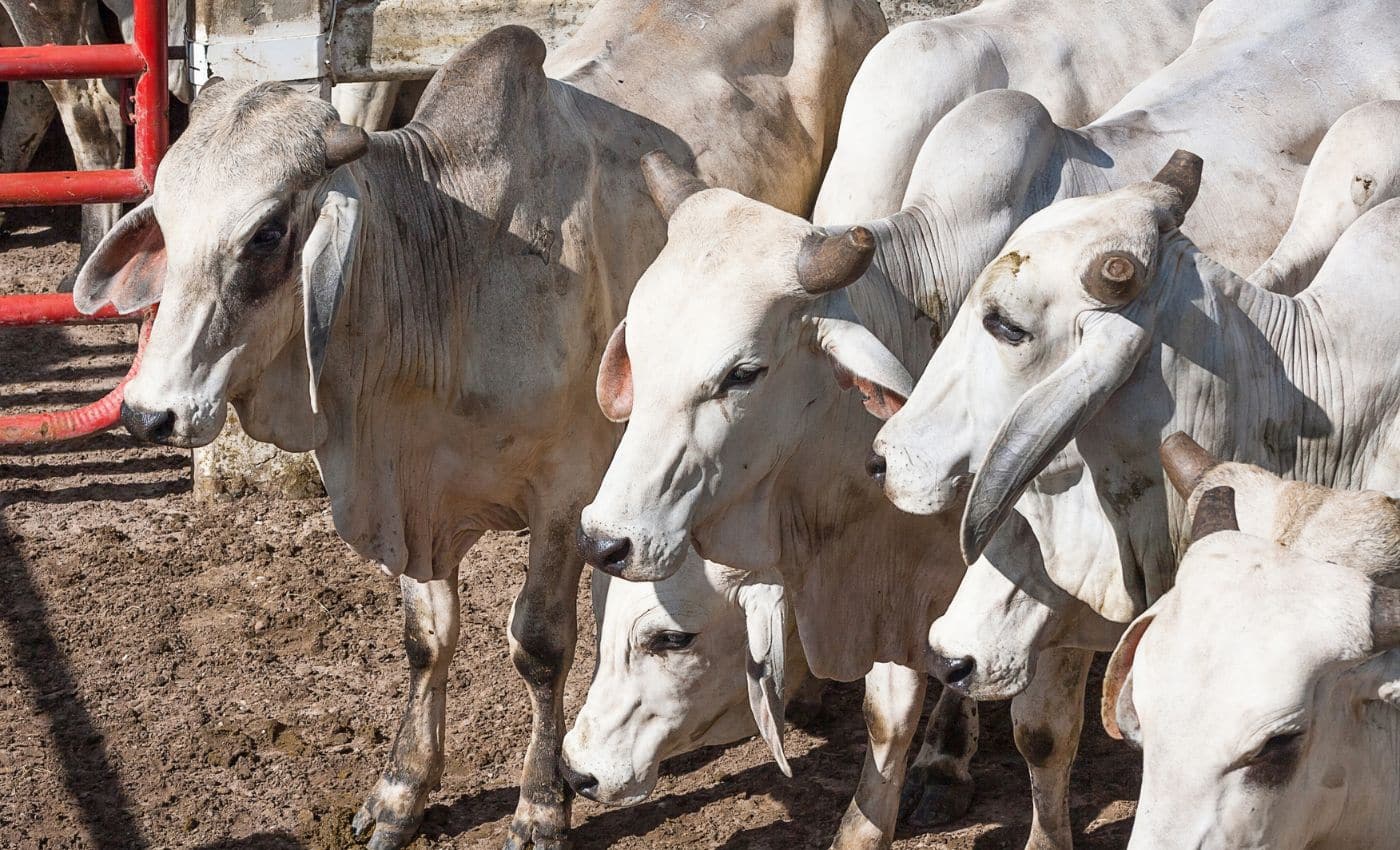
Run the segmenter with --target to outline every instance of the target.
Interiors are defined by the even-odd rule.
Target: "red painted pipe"
[[[97,45],[52,45],[0,48],[0,80],[47,80],[93,78],[127,78],[139,76],[149,67],[139,47],[126,44],[101,44]]]
[[[132,203],[142,201],[149,192],[137,169],[122,170],[0,173],[0,206],[45,206],[99,203]]]
[[[118,313],[112,305],[106,305],[91,315],[81,313],[75,306],[71,295],[62,293],[0,296],[0,326],[21,326],[90,323],[109,321],[140,321],[144,316],[139,312],[125,315]]]
[[[133,20],[133,46],[143,58],[146,71],[137,81],[135,96],[135,160],[136,170],[147,194],[153,190],[157,167],[168,146],[168,114],[169,96],[167,67],[168,59],[168,0],[135,0]]]
[[[56,442],[91,435],[118,425],[125,387],[137,374],[153,326],[154,309],[148,309],[141,327],[136,355],[127,373],[116,387],[96,402],[71,410],[14,415],[0,418],[0,446],[43,442]]]

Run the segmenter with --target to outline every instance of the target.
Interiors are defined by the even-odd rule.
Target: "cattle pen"
[[[200,493],[192,451],[138,441],[120,426],[121,394],[140,369],[157,304],[124,315],[110,307],[84,317],[62,291],[80,262],[80,203],[137,203],[149,196],[169,141],[167,59],[190,60],[190,80],[265,76],[328,97],[331,83],[421,79],[456,48],[497,24],[523,22],[539,30],[551,47],[577,27],[594,0],[431,0],[432,14],[416,14],[409,0],[133,0],[134,43],[0,48],[0,81],[111,76],[114,81],[132,137],[131,166],[97,173],[77,170],[59,121],[47,130],[31,172],[0,175],[0,546],[0,850],[359,850],[352,821],[385,763],[408,691],[399,590],[338,536],[328,497],[316,487],[291,493],[237,479]],[[824,850],[839,827],[867,749],[862,683],[828,684],[819,709],[789,721],[785,747],[794,777],[784,777],[760,738],[699,750],[665,761],[655,793],[634,808],[614,809],[581,797],[572,801],[572,850]],[[446,767],[410,850],[498,850],[513,820],[531,727],[531,706],[505,637],[532,538],[526,530],[486,532],[461,567],[461,643],[447,676]],[[1020,850],[1031,827],[1030,788],[1007,702],[983,704],[972,810],[946,826],[899,826],[891,850]],[[1069,808],[1079,850],[1123,848],[1132,831],[1142,757],[1098,727],[1102,659],[1092,671]],[[588,580],[577,598],[578,646],[563,694],[567,724],[587,698],[597,635]],[[880,0],[891,22],[942,15],[976,6],[979,0]],[[167,2],[189,12],[188,41],[166,39]],[[121,32],[111,9],[100,12],[108,34]],[[236,38],[209,27],[250,23]],[[928,722],[937,692],[926,699],[920,721]]]

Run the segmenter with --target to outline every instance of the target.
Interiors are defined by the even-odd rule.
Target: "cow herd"
[[[172,446],[201,447],[219,435],[231,402],[251,437],[316,455],[339,535],[401,584],[410,689],[387,765],[353,823],[373,850],[408,846],[444,768],[448,667],[458,642],[460,561],[484,531],[530,528],[529,568],[509,619],[511,658],[530,692],[534,720],[507,849],[565,847],[572,795],[628,806],[652,793],[662,759],[758,733],[785,774],[784,713],[830,680],[864,679],[869,751],[833,848],[888,847],[900,818],[925,826],[972,815],[979,700],[1011,699],[1015,741],[1030,773],[1033,850],[1073,846],[1068,800],[1091,658],[1109,650],[1101,723],[1144,753],[1132,849],[1400,847],[1400,508],[1386,493],[1400,488],[1400,19],[1391,0],[1003,0],[889,32],[874,0],[600,0],[576,35],[551,55],[533,31],[504,26],[463,49],[434,77],[407,127],[367,134],[315,97],[276,83],[212,82],[194,99],[189,127],[162,162],[152,197],[117,221],[79,272],[74,297],[81,308],[160,306],[140,373],[128,386],[122,419],[135,435]],[[591,564],[598,647],[591,689],[570,729],[561,700],[576,641],[575,602],[584,562]],[[916,757],[909,759],[931,673],[944,685]]]

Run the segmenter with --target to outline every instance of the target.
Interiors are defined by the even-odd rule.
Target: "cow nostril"
[[[955,659],[936,654],[931,657],[930,664],[931,671],[943,684],[955,687],[964,686],[976,670],[976,660],[970,656]]]
[[[598,780],[591,774],[576,772],[566,764],[561,764],[561,773],[569,786],[576,794],[597,802]]]
[[[872,451],[867,459],[865,467],[869,476],[877,482],[883,483],[887,469],[886,458],[876,451]]]
[[[629,538],[597,538],[588,534],[580,527],[577,534],[577,544],[580,553],[587,563],[610,574],[617,575],[625,568],[632,549],[632,544]]]
[[[144,441],[156,443],[164,443],[172,436],[176,416],[172,410],[165,410],[149,412],[130,407],[123,401],[120,411],[121,420],[129,432],[134,436]]]

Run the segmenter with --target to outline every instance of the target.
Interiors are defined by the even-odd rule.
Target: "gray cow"
[[[641,154],[660,145],[713,180],[796,212],[808,209],[833,142],[846,87],[885,23],[874,3],[827,0],[672,2],[603,0],[573,38],[546,62],[543,42],[527,28],[500,28],[458,54],[434,77],[413,121],[405,129],[369,135],[340,123],[330,106],[283,86],[218,84],[196,100],[189,129],[163,163],[153,197],[119,221],[80,274],[75,297],[86,310],[110,301],[125,310],[162,300],[141,373],[127,389],[125,422],[137,436],[176,446],[202,446],[218,435],[230,400],[249,434],[291,450],[315,450],[340,535],[402,584],[411,681],[408,703],[387,769],[354,822],[376,850],[400,847],[412,838],[443,769],[446,675],[458,639],[458,563],[486,529],[532,529],[528,574],[510,617],[512,659],[531,691],[535,723],[507,848],[560,848],[570,814],[558,764],[563,715],[561,693],[576,639],[575,598],[582,563],[573,543],[580,510],[602,477],[621,430],[598,414],[592,387],[602,349],[636,281],[664,242],[664,225],[648,198],[638,166]]]

